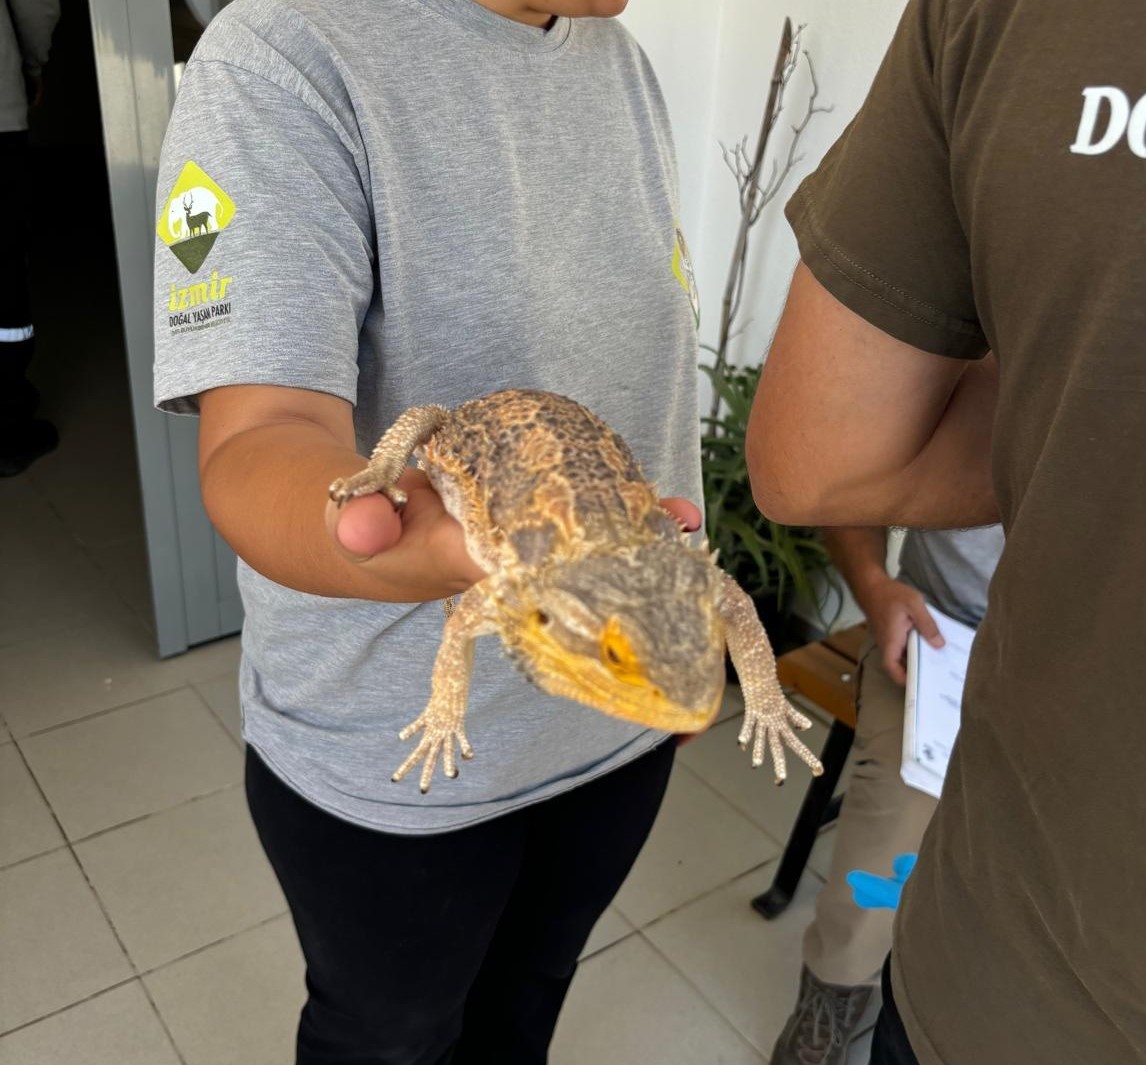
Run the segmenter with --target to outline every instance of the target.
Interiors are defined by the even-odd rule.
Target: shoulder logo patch
[[[229,225],[236,212],[235,204],[221,187],[193,161],[188,160],[171,190],[156,225],[157,235],[192,275],[199,270],[208,256],[219,233]]]
[[[678,224],[675,228],[675,237],[672,261],[672,271],[687,295],[690,302],[697,327],[699,327],[700,315],[699,295],[693,267],[683,233]]]

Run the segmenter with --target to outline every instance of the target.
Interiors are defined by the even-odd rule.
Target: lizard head
[[[723,626],[716,609],[721,575],[705,552],[691,549],[682,542],[654,542],[620,552],[600,553],[551,567],[515,594],[514,620],[505,642],[517,663],[538,687],[550,694],[570,698],[625,720],[670,732],[696,732],[710,724],[719,708],[725,682]]]

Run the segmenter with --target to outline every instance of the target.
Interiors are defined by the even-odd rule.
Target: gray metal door
[[[158,0],[90,0],[90,4],[120,285],[159,654],[176,655],[193,645],[235,632],[242,626],[242,611],[235,580],[235,557],[210,525],[200,500],[196,459],[198,420],[161,415],[152,408],[152,265],[158,159],[176,88],[171,8]],[[185,31],[189,10],[199,22],[220,5],[217,0],[192,0],[193,7],[177,6],[175,19]]]

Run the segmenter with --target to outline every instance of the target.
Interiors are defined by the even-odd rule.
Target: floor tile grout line
[[[180,1064],[188,1065],[187,1061],[154,1001],[141,975],[137,974],[126,979],[112,984],[82,998],[6,1030],[0,1031],[0,1041],[7,1037],[61,1015],[71,1010],[76,1009],[98,998],[135,983],[139,983],[140,991],[145,997]]]
[[[770,1059],[768,1053],[756,1047],[745,1033],[741,1032],[734,1019],[726,1014],[717,1003],[711,1000],[684,970],[661,950],[645,933],[654,926],[683,909],[684,905],[664,914],[636,930],[643,940],[695,990],[699,996],[725,1020],[750,1047],[767,1063]],[[692,901],[696,903],[726,888],[737,881],[755,874],[769,865],[778,863],[778,858],[733,877]]]
[[[7,869],[68,846],[68,837],[63,825],[42,787],[32,768],[19,744],[14,742],[13,745],[36,791],[47,810],[60,835],[62,841],[60,845],[5,866],[2,868]]]
[[[99,894],[75,852],[72,855],[126,959],[131,967],[133,975],[125,979],[117,981],[74,1001],[8,1029],[0,1031],[1,1038],[77,1007],[113,990],[138,981],[178,1056],[182,1065],[186,1065],[186,1061],[146,983],[146,978],[232,940],[266,926],[289,915],[289,910],[285,909],[244,928],[229,933],[177,956],[147,968],[140,969],[129,953]]]
[[[53,1009],[46,1013],[21,1023],[11,1028],[0,1031],[0,1039],[4,1038],[81,1006],[115,990],[125,987],[136,981],[141,981],[137,974],[108,985],[65,1005]]]
[[[244,781],[240,779],[212,790],[188,797],[171,805],[133,817],[128,820],[105,827],[73,840],[68,840],[69,844],[78,845],[85,844],[119,830],[136,825],[155,817],[165,815],[202,801],[243,788]]]
[[[68,848],[68,842],[65,837],[61,843],[45,850],[24,857],[0,866],[0,875],[29,863],[46,857]]]
[[[729,798],[721,791],[708,781],[706,777],[683,762],[677,763],[695,778],[714,795],[721,800],[741,817],[747,820],[752,826],[780,848],[779,854],[782,854],[786,842],[777,839],[770,831],[762,826],[748,813],[740,806]]]
[[[101,565],[96,552],[119,546],[137,539],[131,536],[120,536],[98,546],[86,543],[75,538],[80,550],[93,568],[101,577],[113,595],[134,615],[138,615],[138,611],[128,597],[121,592],[110,570]],[[144,537],[144,567],[150,591],[150,577],[146,545],[146,541]]]
[[[578,966],[592,958],[597,957],[606,951],[616,946],[630,938],[634,935],[638,935],[640,930],[633,927],[621,936],[609,943],[605,944],[591,952],[583,955],[577,959]]]
[[[186,798],[172,805],[143,814],[73,839],[69,838],[58,817],[29,768],[29,772],[55,821],[61,832],[62,840],[59,844],[0,866],[0,874],[7,871],[65,849],[84,844],[117,831],[174,811],[190,805],[243,787],[243,780],[238,780],[206,792]]]
[[[682,761],[679,763],[699,780],[710,790],[743,816],[747,818],[755,827],[779,845],[782,853],[787,844],[787,840],[780,840],[768,829],[758,823],[752,814],[748,812],[745,808],[710,783],[706,776]],[[834,826],[834,821],[828,825],[821,825],[816,834],[817,838],[826,830],[831,830]],[[740,714],[718,723],[722,725],[729,721],[734,721]],[[793,823],[798,815],[798,811],[793,817]],[[840,792],[841,796],[846,793]]]
[[[140,975],[139,970],[131,956],[104,902],[70,840],[66,845],[66,849],[84,881],[118,946],[124,959],[137,980]],[[131,981],[128,980],[112,986],[118,986]],[[85,1001],[96,996],[92,995],[80,1001]],[[111,988],[104,988],[103,992]],[[72,1007],[78,1003],[71,1003]]]
[[[711,784],[704,775],[681,762],[682,767],[695,777],[706,787],[744,817],[748,819],[754,827],[779,846],[779,851],[775,858],[769,859],[749,871],[754,871],[782,858],[788,842],[779,840],[767,829],[757,823],[741,806],[734,802]],[[810,874],[817,878],[822,884],[826,884],[828,877],[819,873],[810,863],[811,854],[803,874]],[[816,834],[816,841],[835,828],[837,822],[834,821],[827,825],[821,825]],[[661,919],[657,917],[650,924]],[[668,912],[674,912],[679,906]]]
[[[142,975],[139,979],[141,989],[170,1044],[175,1053],[180,1065],[188,1065],[187,1060],[173,1033],[170,1029],[165,1018],[154,999],[152,993]]]
[[[660,950],[654,942],[644,935],[643,930],[638,932],[645,944],[689,986],[703,1002],[719,1016],[745,1045],[761,1060],[762,1065],[768,1062],[769,1058],[764,1051],[757,1047],[737,1025],[717,1004],[712,1001],[687,973],[682,970],[677,964]],[[728,881],[721,887],[725,887],[733,881]]]
[[[771,864],[778,864],[778,857],[735,876],[694,899],[671,910],[649,922],[636,928],[637,934],[696,991],[699,996],[725,1020],[750,1047],[767,1063],[770,1059],[768,1053],[756,1047],[745,1033],[741,1031],[732,1017],[725,1013],[718,1004],[710,999],[685,971],[662,951],[646,932],[682,910],[713,895],[739,880],[755,874]],[[809,867],[805,872],[810,872],[822,884],[827,882]]]
[[[740,878],[757,873],[771,865],[778,863],[781,856],[777,855],[758,864],[748,868],[684,901],[679,903],[648,921],[641,923],[635,921],[618,908],[618,912],[632,925],[635,931],[641,932],[678,913],[682,910],[709,897]]]
[[[192,682],[189,686],[210,715],[223,731],[229,740],[237,747],[240,752],[244,752],[246,746],[241,738],[237,738],[233,735],[220,714],[215,709],[200,689],[197,682]],[[230,674],[225,673],[211,680],[215,680]],[[240,709],[240,723],[242,719],[242,713]],[[238,682],[236,677],[236,687]]]
[[[43,633],[18,639],[10,643],[5,643],[1,649],[5,654],[35,643],[58,638],[70,633],[81,634],[92,629],[92,619],[86,621],[78,620],[72,623],[64,625],[50,633]],[[117,602],[111,605],[117,610],[123,609],[122,604]],[[130,620],[135,620],[133,616]]]
[[[242,936],[253,932],[290,915],[289,909],[285,908],[281,911],[264,918],[244,928],[233,931],[209,942],[198,946],[187,952],[140,971],[139,975],[142,980],[155,975],[165,969],[181,963]],[[293,921],[290,928],[294,935]]]
[[[191,680],[183,680],[178,686],[156,692],[110,707],[103,708],[70,720],[47,726],[13,738],[16,743],[34,738],[98,718],[103,717],[115,712],[136,707],[145,702],[175,694],[185,689],[193,689],[196,682]]]

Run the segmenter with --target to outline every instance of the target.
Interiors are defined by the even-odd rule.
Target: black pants
[[[303,800],[248,750],[246,780],[248,800],[258,833],[288,900],[307,965],[308,999],[300,1019],[297,1065],[537,1065],[546,1061],[548,1045],[586,938],[630,870],[649,833],[667,785],[675,748],[670,740],[615,772],[553,799],[456,832],[414,837],[375,832],[337,819]]]
[[[24,376],[33,354],[31,303],[28,278],[28,226],[30,194],[28,134],[22,131],[0,133],[0,203],[7,205],[0,231],[0,421],[29,419],[37,407],[37,392]]]
[[[890,954],[884,963],[881,979],[883,1001],[873,1037],[870,1065],[920,1065],[911,1047],[893,998],[890,975]]]

